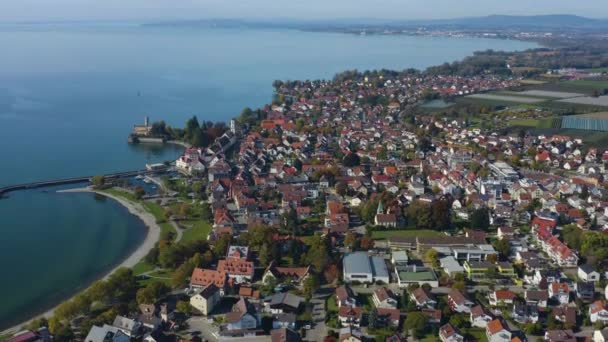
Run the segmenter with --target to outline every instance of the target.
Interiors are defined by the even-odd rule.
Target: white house
[[[233,307],[232,311],[225,315],[227,323],[227,330],[249,330],[257,328],[259,321],[259,316],[254,308],[246,299],[241,297],[241,298]]]
[[[398,302],[392,292],[384,287],[381,287],[376,289],[373,293],[372,298],[374,303],[377,308],[397,308]]]
[[[493,320],[493,317],[487,313],[481,305],[474,306],[476,307],[471,308],[470,317],[471,325],[475,327],[486,328],[487,324]]]
[[[141,332],[141,328],[144,326],[139,322],[129,318],[118,315],[114,320],[112,325],[128,336],[132,338],[137,337]]]
[[[606,306],[606,302],[602,300],[598,300],[593,303],[589,306],[589,313],[590,321],[593,323],[600,322],[604,323],[608,323],[608,311]]]
[[[213,284],[211,284],[198,292],[190,298],[190,305],[200,312],[204,315],[208,315],[219,302],[221,298],[219,288]]]
[[[548,289],[548,293],[551,298],[558,300],[560,304],[568,304],[570,301],[570,289],[568,284],[566,283],[554,282],[549,285]]]
[[[596,282],[600,280],[600,273],[594,270],[592,266],[588,264],[583,264],[585,265],[580,265],[578,268],[578,278],[584,281],[589,282]]]

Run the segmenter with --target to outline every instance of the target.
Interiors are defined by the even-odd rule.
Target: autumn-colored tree
[[[365,236],[360,240],[360,245],[361,249],[365,250],[369,250],[373,248],[374,246],[374,241],[371,237]]]
[[[335,263],[331,263],[325,268],[324,275],[326,282],[330,284],[334,282],[339,276],[339,269],[337,264]]]

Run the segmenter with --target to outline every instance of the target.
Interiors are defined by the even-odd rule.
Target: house
[[[437,305],[437,301],[428,294],[423,288],[419,287],[412,291],[410,295],[410,299],[413,300],[418,308],[433,308]]]
[[[84,342],[130,342],[131,338],[120,330],[119,328],[105,324],[104,323],[103,327],[96,326],[92,326],[87,335]],[[33,337],[35,335],[32,333]],[[12,339],[8,341],[13,341]]]
[[[158,311],[156,305],[152,304],[140,304],[139,306],[141,314],[139,315],[138,320],[144,327],[154,331],[160,327],[162,323],[162,319],[158,315]]]
[[[373,291],[372,299],[374,303],[377,308],[397,308],[398,302],[391,290],[384,287],[380,287]]]
[[[254,271],[254,265],[252,261],[248,261],[248,247],[242,246],[231,246],[228,250],[226,258],[218,261],[217,270],[218,272],[227,274],[229,278],[233,279],[235,283],[239,284],[245,282],[249,282],[253,279]]]
[[[439,328],[439,337],[442,342],[460,342],[464,341],[464,337],[458,333],[458,331],[449,323],[448,323]]]
[[[526,304],[530,305],[534,305],[541,308],[546,308],[549,296],[546,290],[531,290],[529,289],[525,291],[524,298],[526,302]]]
[[[208,315],[220,301],[221,297],[219,288],[212,283],[203,289],[197,291],[190,299],[190,305],[204,315]]]
[[[377,308],[377,322],[379,326],[389,326],[398,327],[400,322],[400,318],[401,314],[399,309],[393,308]]]
[[[605,324],[608,323],[608,309],[606,305],[606,302],[602,300],[599,300],[592,303],[589,307],[589,317],[592,323],[600,322]]]
[[[344,281],[348,283],[356,282],[367,283],[382,282],[388,284],[390,280],[388,269],[384,260],[382,257],[370,256],[365,252],[353,252],[345,255],[343,261],[343,271]]]
[[[548,342],[574,342],[578,341],[572,330],[549,330],[551,331],[546,331],[544,336],[544,340]]]
[[[118,315],[113,322],[112,326],[116,327],[123,333],[131,338],[134,338],[140,336],[143,325],[139,322],[135,320],[122,316]]]
[[[460,313],[470,313],[471,308],[475,303],[468,299],[462,294],[462,292],[456,289],[452,289],[448,294],[448,304],[453,311]]]
[[[287,280],[291,280],[297,283],[302,283],[307,276],[309,275],[310,271],[310,266],[306,267],[279,267],[274,259],[269,265],[265,271],[262,278],[262,282],[265,283],[271,278],[283,282]]]
[[[338,307],[346,306],[350,306],[352,307],[356,306],[356,301],[355,296],[354,296],[350,287],[346,286],[341,286],[335,289],[335,291],[337,300],[336,301]]]
[[[339,308],[338,317],[340,321],[343,326],[351,325],[352,326],[359,327],[361,323],[362,315],[362,308],[356,307],[351,307],[343,306]]]
[[[493,320],[493,317],[485,311],[485,310],[481,305],[477,305],[477,306],[472,307],[470,313],[470,318],[471,326],[483,328],[486,328],[487,324]]]
[[[271,342],[301,342],[302,340],[299,334],[291,329],[287,328],[278,328],[280,329],[275,329],[271,331]]]
[[[511,305],[516,296],[512,291],[508,290],[495,290],[488,295],[488,297],[490,305],[494,306],[503,305]]]
[[[576,326],[577,322],[577,312],[576,307],[570,306],[562,305],[556,307],[552,310],[551,314],[556,320],[565,324],[565,326],[572,326],[570,327]]]
[[[297,319],[297,315],[293,313],[279,313],[281,314],[277,314],[273,315],[273,329],[277,329],[284,328],[294,329],[296,326]]]
[[[225,315],[225,319],[227,323],[226,328],[228,331],[237,330],[252,330],[256,329],[259,323],[259,316],[255,307],[244,298],[240,298],[238,302],[234,304],[231,311]]]
[[[539,316],[538,307],[533,305],[515,303],[512,310],[511,317],[517,322],[522,324],[529,323],[535,323],[539,321]]]
[[[342,342],[361,342],[363,339],[363,335],[360,330],[356,329],[351,326],[341,328],[339,332],[339,341]]]
[[[580,281],[575,284],[575,288],[576,296],[580,299],[584,301],[591,301],[594,299],[595,293],[595,284],[592,282],[586,282]]]
[[[584,281],[587,282],[596,282],[600,280],[600,275],[591,265],[587,264],[583,264],[578,267],[578,271],[577,274],[579,279]]]
[[[486,329],[486,336],[489,342],[510,342],[512,335],[511,333],[499,319],[495,319],[487,324]]]
[[[220,296],[223,296],[229,284],[227,275],[225,272],[221,272],[214,270],[195,268],[193,271],[190,282],[190,287],[194,289],[201,289],[213,284],[218,288],[220,292]]]
[[[301,305],[304,301],[304,298],[295,295],[288,292],[280,292],[275,294],[264,299],[264,306],[267,311],[274,314],[287,313],[298,313]]]
[[[550,297],[556,300],[561,304],[568,304],[570,300],[570,289],[568,283],[554,282],[549,285],[548,289],[548,293]]]

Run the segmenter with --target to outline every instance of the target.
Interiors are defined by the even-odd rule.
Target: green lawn
[[[444,234],[440,232],[431,230],[396,230],[392,231],[376,231],[372,232],[372,238],[376,240],[383,240],[392,237],[401,237],[408,238],[421,236],[422,237],[435,237],[444,236]]]
[[[423,342],[436,342],[440,341],[440,339],[432,334],[428,334],[423,338],[418,341]]]
[[[467,330],[467,333],[471,335],[479,342],[486,342],[488,341],[485,330],[481,328],[471,328]]]
[[[201,220],[196,220],[198,221],[187,222],[192,225],[184,231],[182,237],[182,241],[187,242],[192,241],[203,240],[207,240],[208,236],[212,229],[212,226],[208,222]]]
[[[575,80],[571,81],[567,81],[566,84],[580,87],[591,88],[596,88],[600,89],[601,88],[608,88],[608,81],[603,81],[583,80]]]
[[[138,275],[151,271],[155,269],[155,265],[150,264],[143,260],[142,260],[138,263],[132,268],[134,275]]]

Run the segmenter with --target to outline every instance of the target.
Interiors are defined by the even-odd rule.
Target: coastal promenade
[[[4,187],[0,187],[0,197],[10,192],[37,188],[41,188],[60,185],[65,185],[89,182],[95,176],[86,176],[80,177],[35,182],[12,185]],[[139,170],[122,172],[103,175],[106,180],[135,176],[138,175],[148,175],[157,173],[167,171],[167,166],[166,168],[151,170]]]

